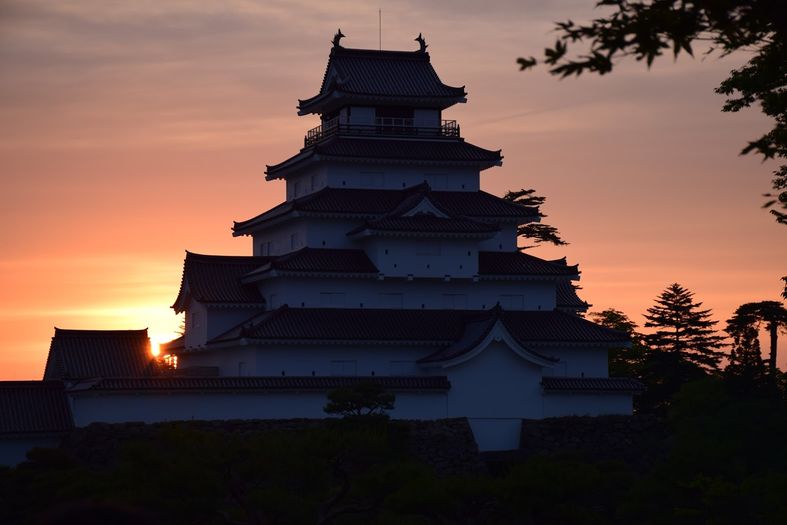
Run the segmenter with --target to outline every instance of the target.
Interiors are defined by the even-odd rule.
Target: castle
[[[73,423],[205,419],[322,417],[328,390],[373,380],[397,396],[391,418],[411,419],[467,417],[481,451],[517,448],[522,420],[571,415],[631,414],[633,397],[643,386],[632,379],[608,377],[607,350],[627,344],[625,336],[580,317],[589,306],[577,296],[572,281],[579,279],[579,269],[562,260],[542,260],[517,249],[517,227],[540,219],[539,211],[484,192],[480,187],[481,172],[502,164],[502,153],[465,142],[456,121],[443,119],[443,112],[467,99],[465,89],[444,84],[434,69],[422,38],[416,51],[383,51],[344,48],[337,33],[318,95],[299,101],[298,115],[319,114],[321,125],[307,132],[300,152],[266,169],[267,180],[286,180],[286,200],[273,208],[234,224],[233,235],[251,238],[251,256],[186,254],[181,285],[173,309],[185,315],[185,335],[161,347],[178,369],[164,375],[151,366],[146,332],[56,330],[43,382],[66,396]]]

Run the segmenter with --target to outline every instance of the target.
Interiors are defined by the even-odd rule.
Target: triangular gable
[[[410,217],[418,215],[430,215],[442,218],[450,218],[450,216],[437,206],[427,197],[423,196],[420,200],[415,203],[410,209],[400,214],[403,217]]]
[[[469,323],[466,327],[465,333],[460,340],[450,346],[419,361],[423,366],[438,366],[442,368],[446,368],[458,365],[473,359],[482,353],[494,342],[502,342],[518,356],[540,367],[549,368],[556,366],[558,359],[545,356],[535,352],[519,343],[510,333],[498,315],[493,317]]]

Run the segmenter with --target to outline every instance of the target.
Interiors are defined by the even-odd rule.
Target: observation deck
[[[374,125],[348,124],[340,123],[337,117],[307,131],[304,140],[304,147],[309,147],[335,135],[370,137],[397,137],[438,139],[445,138],[460,138],[460,128],[455,120],[440,120],[440,127],[432,127],[416,126],[413,118],[383,117],[376,117]]]

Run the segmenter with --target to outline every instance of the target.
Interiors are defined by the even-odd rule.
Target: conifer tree
[[[674,355],[676,360],[693,364],[706,371],[718,371],[719,363],[724,354],[718,350],[724,346],[722,337],[717,334],[714,327],[718,322],[711,319],[711,309],[701,310],[702,303],[693,301],[694,294],[675,282],[666,288],[656,300],[656,304],[647,310],[645,327],[657,328],[655,332],[646,336],[646,341],[651,350]]]

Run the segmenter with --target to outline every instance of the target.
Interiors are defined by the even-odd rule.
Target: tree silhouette
[[[521,251],[544,243],[549,243],[559,246],[569,244],[561,238],[557,228],[540,222],[533,222],[517,227],[517,236],[535,241],[535,245],[519,247]],[[540,206],[544,204],[546,197],[535,195],[535,189],[521,189],[517,191],[507,191],[503,199],[523,206],[539,208],[539,215],[542,219],[547,216],[540,211]]]
[[[638,325],[623,312],[613,308],[609,308],[599,312],[592,312],[588,315],[596,324],[628,334],[631,343],[630,347],[611,348],[609,352],[609,376],[624,377],[639,377],[646,348],[644,342],[644,336],[637,331]]]
[[[618,59],[633,56],[637,61],[645,60],[648,66],[658,57],[671,50],[675,58],[683,51],[693,56],[692,42],[709,41],[711,46],[706,55],[720,49],[722,57],[742,49],[751,57],[743,67],[733,70],[715,91],[728,97],[722,110],[733,113],[756,104],[775,123],[772,129],[746,146],[741,153],[757,152],[767,159],[787,159],[787,97],[784,92],[787,81],[787,10],[781,0],[601,0],[596,5],[611,8],[612,12],[585,25],[579,25],[570,20],[556,24],[558,38],[553,47],[545,49],[543,62],[550,67],[550,74],[565,77],[589,72],[603,75],[612,71]],[[779,223],[787,224],[787,165],[781,165],[774,173],[772,184],[775,194],[767,194],[766,209],[778,203],[777,209],[770,209]],[[589,42],[587,53],[573,58],[568,56],[569,44]],[[539,62],[533,57],[517,59],[522,70],[531,68]]]
[[[738,307],[734,315],[728,322],[728,330],[734,338],[737,333],[741,337],[749,337],[748,332],[754,331],[755,337],[761,324],[764,324],[769,333],[770,339],[770,350],[768,362],[768,369],[771,374],[776,373],[776,366],[778,347],[778,334],[780,330],[787,326],[787,311],[781,303],[776,301],[762,301],[758,302],[746,303]]]
[[[748,392],[759,390],[766,386],[766,368],[763,362],[756,324],[755,320],[745,313],[741,312],[740,307],[728,321],[725,329],[733,341],[729,357],[729,362],[724,371],[726,378],[741,390]]]
[[[379,383],[372,381],[364,381],[350,387],[331,390],[328,394],[328,402],[324,408],[325,412],[329,414],[337,414],[347,417],[381,417],[386,415],[384,411],[394,409],[395,395],[386,391]]]
[[[650,350],[674,355],[679,360],[694,364],[706,371],[718,371],[720,360],[725,355],[717,350],[723,346],[724,338],[716,334],[714,327],[718,322],[711,319],[711,310],[700,310],[702,303],[693,301],[694,294],[675,282],[666,288],[656,300],[656,304],[647,310],[645,327],[657,328],[655,332],[644,336]]]

